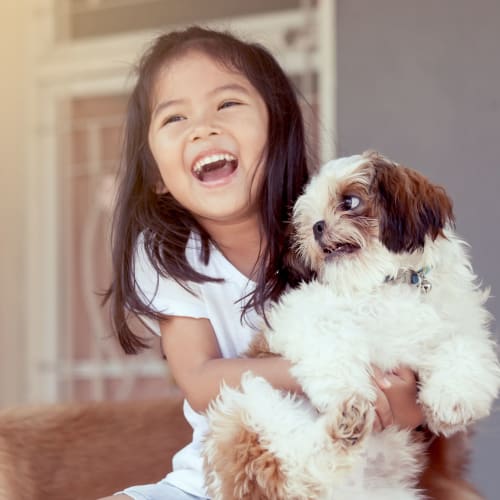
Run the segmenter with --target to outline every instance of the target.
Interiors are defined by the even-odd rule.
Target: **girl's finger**
[[[414,372],[409,368],[405,366],[400,366],[393,370],[394,371],[392,372],[404,381],[409,382],[413,382],[416,380],[416,376]]]
[[[379,388],[383,389],[387,389],[391,387],[391,382],[387,375],[381,370],[377,367],[376,366],[372,366],[372,377],[375,383]]]
[[[390,425],[394,423],[393,415],[389,401],[387,397],[380,387],[376,386],[377,398],[375,404],[375,410],[377,415],[380,420],[381,425],[383,430]]]

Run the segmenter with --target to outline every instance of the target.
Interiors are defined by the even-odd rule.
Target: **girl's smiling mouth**
[[[193,166],[192,171],[195,177],[202,182],[213,183],[225,179],[235,172],[238,166],[238,159],[233,155],[229,153],[217,153],[204,156],[196,161]]]

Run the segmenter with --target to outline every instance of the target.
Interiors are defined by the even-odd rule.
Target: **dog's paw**
[[[477,394],[470,393],[465,396],[457,391],[455,386],[451,387],[442,385],[430,385],[422,388],[419,394],[419,402],[421,405],[425,416],[427,425],[433,433],[449,436],[456,432],[464,430],[470,424],[479,418],[486,416],[489,412],[489,404]]]
[[[436,411],[432,408],[422,403],[421,404],[427,425],[433,434],[441,434],[445,436],[451,436],[457,432],[464,431],[468,424],[472,423],[472,419],[464,418],[462,411],[459,407],[455,407],[455,411],[449,412],[442,412]]]
[[[372,427],[374,415],[374,409],[369,400],[358,395],[355,395],[334,408],[330,408],[324,416],[326,432],[332,440],[340,446],[345,451],[361,442],[370,431]]]

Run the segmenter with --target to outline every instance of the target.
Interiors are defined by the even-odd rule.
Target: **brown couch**
[[[8,409],[0,412],[0,500],[88,500],[107,495],[127,486],[152,482],[161,479],[169,469],[173,453],[187,443],[190,437],[190,429],[182,416],[180,395],[161,400],[133,402],[111,402],[80,404],[72,404]]]
[[[161,400],[149,401],[54,405],[28,408],[16,408],[0,411],[0,500],[92,500],[112,493],[128,485],[150,483],[163,477],[170,468],[172,454],[189,440],[190,429],[182,417],[180,396],[174,396]],[[423,475],[422,486],[430,493],[430,497],[440,500],[477,500],[482,498],[462,477],[467,458],[466,436],[459,435],[450,440],[436,440],[431,446],[431,465]]]

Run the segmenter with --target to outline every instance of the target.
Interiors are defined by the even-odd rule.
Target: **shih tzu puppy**
[[[404,364],[418,375],[420,401],[430,432],[447,436],[488,415],[500,386],[500,371],[493,338],[489,330],[490,315],[483,306],[490,292],[479,287],[466,252],[466,244],[454,234],[452,204],[444,189],[434,185],[417,171],[398,165],[374,152],[330,161],[313,177],[294,207],[293,222],[296,255],[300,264],[312,270],[317,278],[284,294],[279,302],[268,309],[268,323],[252,344],[249,355],[281,355],[292,362],[291,372],[303,388],[303,398],[276,390],[265,379],[246,373],[239,389],[224,387],[208,411],[210,427],[203,449],[208,489],[215,500],[244,499],[274,500],[315,499],[412,500],[424,498],[415,485],[423,465],[424,445],[411,431],[392,426],[379,433],[372,433],[376,395],[372,381],[372,365],[389,372]]]

